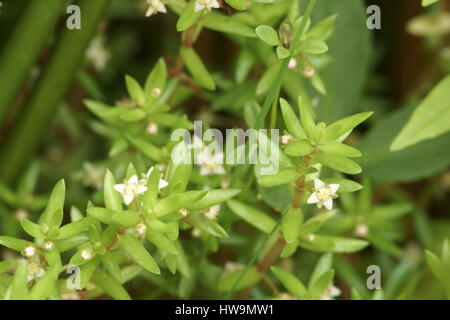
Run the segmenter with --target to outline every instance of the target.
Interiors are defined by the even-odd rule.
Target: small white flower
[[[364,237],[368,235],[369,229],[367,225],[365,224],[358,224],[355,229],[355,235],[359,237]]]
[[[291,69],[295,69],[297,65],[297,61],[296,59],[292,57],[289,62],[288,64],[288,68]]]
[[[102,40],[99,38],[95,38],[91,43],[89,47],[86,52],[86,57],[90,60],[91,60],[94,65],[95,69],[99,71],[102,71],[105,67],[110,58],[110,53],[103,44]]]
[[[151,15],[156,14],[159,12],[162,13],[166,13],[167,11],[165,5],[159,0],[147,0],[149,7],[146,13],[146,17],[150,17]]]
[[[236,271],[244,269],[244,265],[238,263],[230,262],[232,261],[227,261],[225,265],[225,273],[228,274],[232,273]]]
[[[216,220],[220,210],[220,205],[215,205],[211,207],[205,212],[205,216],[213,220]]]
[[[279,293],[274,299],[275,300],[298,300],[294,296],[288,293],[284,292],[283,293]]]
[[[155,88],[153,88],[151,92],[151,94],[154,98],[158,98],[161,94],[161,89],[157,87]]]
[[[28,218],[28,216],[29,216],[27,211],[23,209],[18,209],[20,210],[17,210],[15,214],[16,218],[20,221],[20,220]]]
[[[81,258],[86,261],[91,259],[92,258],[92,254],[90,250],[86,249],[84,250],[82,250],[81,254]]]
[[[228,188],[230,185],[230,181],[228,180],[222,180],[220,184],[221,188]]]
[[[288,145],[293,139],[293,138],[290,134],[286,134],[281,137],[281,141],[283,145]]]
[[[114,189],[123,195],[124,201],[128,206],[132,201],[133,201],[134,197],[145,192],[148,188],[146,186],[142,184],[142,181],[139,181],[137,175],[133,175],[130,179],[126,180],[124,184],[118,184],[114,185]]]
[[[141,180],[142,183],[146,184],[154,168],[155,167],[151,167],[148,171],[146,175],[144,180]],[[168,182],[162,179],[159,180],[158,189],[160,189],[165,188],[168,184]]]
[[[103,184],[103,179],[105,171],[106,170],[102,167],[98,167],[89,162],[84,162],[83,164],[83,168],[85,172],[84,175],[84,180],[83,182],[85,186],[90,186],[94,187],[98,189],[101,189]]]
[[[46,242],[45,242],[44,246],[47,251],[49,251],[53,249],[54,247],[54,243],[52,241],[48,241]]]
[[[136,231],[139,235],[143,235],[145,234],[147,230],[147,226],[143,223],[139,223],[136,227]]]
[[[35,247],[31,246],[26,246],[28,247],[25,247],[24,251],[24,255],[28,258],[29,258],[33,257],[36,253],[36,251]]]
[[[221,175],[225,174],[225,170],[221,164],[223,161],[223,156],[224,156],[222,152],[218,152],[213,155],[211,155],[206,149],[196,156],[196,163],[200,165],[200,175],[204,176],[215,175]]]
[[[209,10],[211,10],[211,8],[219,8],[220,6],[217,0],[196,0],[195,7],[195,12],[197,12],[202,10],[206,8]]]
[[[309,79],[313,77],[315,74],[315,69],[312,67],[309,66],[305,68],[303,72],[304,77]]]
[[[306,239],[311,242],[313,242],[315,239],[315,235],[313,234],[308,234],[307,236],[306,234]]]
[[[191,233],[193,237],[198,238],[201,236],[201,230],[197,228],[193,228]]]
[[[158,132],[158,128],[157,124],[156,124],[152,122],[153,123],[150,123],[147,127],[147,132],[152,135],[156,134]]]
[[[337,287],[333,285],[329,285],[322,295],[321,298],[321,300],[330,300],[341,295],[341,290]]]
[[[324,205],[326,209],[331,210],[332,208],[332,203],[333,199],[338,198],[336,193],[339,187],[339,184],[330,184],[328,185],[319,179],[314,179],[314,186],[315,190],[308,199],[306,203],[311,204],[316,203],[319,209]]]
[[[27,282],[29,282],[35,279],[41,278],[45,274],[45,270],[39,265],[41,264],[34,261],[30,261],[32,262],[28,262],[27,267]]]
[[[182,217],[186,217],[188,215],[188,211],[184,208],[182,208],[179,210],[178,211],[181,215]]]

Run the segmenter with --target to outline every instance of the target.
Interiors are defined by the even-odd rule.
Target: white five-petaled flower
[[[330,184],[328,185],[319,179],[314,179],[314,185],[315,193],[314,191],[308,199],[306,203],[311,204],[316,203],[319,209],[324,205],[326,209],[331,210],[332,208],[332,203],[333,199],[338,198],[336,193],[339,187],[339,184]]]
[[[212,8],[219,8],[220,6],[219,2],[216,0],[196,0],[195,7],[195,12],[201,11],[202,10],[206,8],[209,10]]]
[[[165,6],[162,1],[158,0],[147,0],[149,7],[146,13],[146,17],[150,17],[151,15],[156,14],[159,12],[162,13],[166,13],[167,11]]]
[[[53,249],[54,247],[54,243],[52,241],[48,241],[46,242],[45,242],[44,246],[47,251],[49,251]]]
[[[204,176],[213,175],[221,175],[225,174],[225,170],[221,164],[223,161],[223,156],[224,156],[222,152],[218,152],[212,155],[207,151],[209,150],[205,150],[196,156],[196,163],[200,164],[200,175]]]
[[[152,122],[153,123],[150,123],[147,127],[147,132],[152,135],[156,134],[157,132],[158,134],[158,125]]]
[[[147,226],[143,223],[139,223],[136,227],[136,231],[139,235],[143,235],[145,234],[147,230]]]
[[[321,300],[330,300],[341,295],[341,290],[337,287],[333,285],[329,285],[322,295],[321,298]]]
[[[146,184],[154,168],[155,167],[151,167],[148,171],[146,175],[145,174],[145,179],[141,180],[142,185],[143,184]],[[162,179],[159,180],[158,189],[161,189],[167,186],[168,184],[168,182]]]
[[[205,212],[205,216],[213,220],[216,220],[218,215],[220,211],[220,205],[215,205],[211,207]]]
[[[114,185],[114,189],[123,195],[124,200],[125,204],[129,205],[137,195],[144,193],[147,189],[147,187],[142,183],[142,179],[140,182],[138,179],[137,175],[133,175],[130,179],[126,180],[124,184],[118,184]]]

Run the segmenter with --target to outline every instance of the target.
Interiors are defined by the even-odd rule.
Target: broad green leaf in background
[[[438,84],[429,94],[416,109],[406,125],[392,143],[390,149],[392,151],[398,151],[422,141],[434,138],[450,131],[450,74]]]
[[[261,279],[261,275],[255,267],[248,270],[243,277],[239,283],[234,290],[242,290],[249,287],[256,285]],[[221,278],[218,285],[218,289],[225,292],[230,291],[233,287],[237,280],[241,275],[244,270],[238,270],[231,273]]]
[[[256,34],[252,27],[247,24],[240,21],[233,16],[228,16],[214,11],[203,17],[201,21],[201,25],[209,29],[216,31],[233,34],[235,35],[253,38],[256,38]]]
[[[202,16],[203,12],[203,10],[195,12],[194,9],[196,0],[191,0],[189,1],[188,1],[186,6],[178,19],[176,27],[177,31],[181,32],[187,29],[196,23],[198,19]]]
[[[423,141],[415,145],[396,152],[390,152],[389,148],[392,142],[408,120],[414,109],[414,105],[398,110],[376,124],[363,139],[359,147],[363,155],[358,161],[361,165],[366,176],[378,182],[385,181],[397,181],[401,182],[412,181],[428,177],[446,168],[450,163],[450,132],[431,140]]]
[[[327,96],[322,96],[317,110],[318,120],[328,123],[353,113],[358,110],[359,102],[368,72],[371,53],[371,32],[366,26],[366,10],[367,6],[363,0],[347,0],[343,1],[329,0],[322,0],[317,2],[312,14],[312,25],[332,15],[338,15],[334,22],[334,33],[327,41],[328,53],[332,58],[330,64],[320,72],[327,92]]]

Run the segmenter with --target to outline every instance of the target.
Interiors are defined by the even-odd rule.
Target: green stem
[[[36,60],[41,50],[47,41],[58,18],[66,1],[56,0],[34,0],[29,2],[16,28],[10,37],[8,42],[3,51],[0,60],[0,122],[10,106],[11,106],[15,97],[29,73],[30,68]]]
[[[49,127],[56,110],[69,88],[83,57],[84,52],[100,21],[104,14],[109,0],[81,0],[78,4],[82,11],[81,24],[81,30],[73,30],[65,29],[57,43],[38,83],[18,121],[4,144],[0,154],[0,179],[9,185],[15,179],[19,172],[26,164],[38,146],[42,137]]]

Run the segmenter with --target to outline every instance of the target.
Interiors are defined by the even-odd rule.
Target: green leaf
[[[153,89],[159,89],[162,93],[166,85],[167,75],[167,68],[164,59],[160,58],[155,65],[152,70],[149,74],[146,80],[144,88],[146,97],[150,97],[155,98],[153,95]]]
[[[364,156],[358,161],[364,169],[364,175],[378,182],[385,181],[399,181],[403,182],[423,179],[425,177],[429,177],[442,170],[446,169],[450,163],[450,132],[434,139],[424,141],[400,151],[394,152],[389,151],[390,144],[405,124],[413,111],[413,105],[394,112],[379,122],[365,137],[359,147]]]
[[[184,31],[196,23],[198,19],[202,16],[203,12],[199,11],[195,12],[194,9],[196,0],[189,0],[185,8],[181,14],[177,22],[176,28],[178,32]]]
[[[62,263],[60,253],[58,249],[57,248],[54,248],[50,251],[46,250],[44,252],[45,259],[50,267],[54,268],[58,271],[61,270],[62,266]]]
[[[30,300],[45,300],[49,296],[51,292],[54,288],[54,286],[56,283],[56,278],[58,273],[58,269],[56,268],[52,268],[48,270],[47,270],[44,276],[38,280],[31,290],[29,297]]]
[[[325,139],[329,141],[334,140],[338,138],[349,131],[350,131],[370,117],[374,112],[365,112],[363,113],[359,113],[345,118],[337,121],[333,123],[326,128],[325,135]]]
[[[319,146],[319,149],[325,153],[330,154],[339,155],[341,156],[353,158],[354,157],[358,157],[362,156],[361,152],[357,149],[353,147],[337,142],[331,142]]]
[[[87,209],[87,211],[88,215],[101,222],[107,224],[115,224],[115,222],[113,218],[113,215],[117,212],[115,211],[110,209],[97,207],[91,207]]]
[[[363,240],[339,237],[335,236],[319,235],[314,235],[314,240],[312,241],[304,239],[299,239],[299,246],[308,250],[317,252],[348,253],[360,251],[367,247],[369,243]]]
[[[229,237],[226,231],[218,223],[211,219],[201,215],[200,215],[195,216],[193,215],[189,218],[193,221],[193,225],[201,230],[206,232],[216,237],[223,238]]]
[[[132,100],[136,102],[138,105],[142,105],[145,103],[146,99],[143,89],[142,89],[137,80],[136,80],[132,77],[126,74],[125,79],[125,80],[128,92]]]
[[[121,201],[120,194],[113,188],[116,183],[114,176],[111,171],[107,168],[104,179],[104,184],[103,189],[105,206],[106,208],[119,211],[122,210],[122,206]]]
[[[323,211],[307,220],[302,226],[300,230],[300,235],[305,235],[313,233],[316,231],[324,224],[329,220],[336,216],[336,211],[331,210],[333,211]]]
[[[326,154],[322,152],[319,152],[314,155],[315,160],[325,166],[338,171],[349,174],[357,174],[362,171],[361,167],[354,161],[342,156],[336,155]]]
[[[285,152],[288,155],[296,157],[301,157],[309,154],[313,152],[314,151],[314,147],[306,140],[301,140],[293,142],[286,147]]]
[[[412,114],[408,122],[392,143],[390,149],[392,151],[398,151],[422,141],[434,138],[450,131],[450,76],[447,76],[434,88]]]
[[[234,289],[237,290],[242,290],[253,286],[257,284],[261,279],[261,275],[258,271],[257,268],[253,267],[248,270]],[[241,276],[244,270],[237,270],[221,278],[218,285],[218,289],[221,291],[226,292],[230,291],[234,286],[236,282]]]
[[[235,79],[236,83],[240,84],[243,83],[246,78],[251,70],[255,62],[255,58],[250,50],[243,48],[240,53],[238,57],[236,62],[235,75]]]
[[[298,101],[298,105],[300,113],[300,119],[303,127],[307,135],[310,139],[314,139],[315,137],[316,128],[315,123],[311,109],[311,107],[307,100],[301,96],[299,96]]]
[[[163,234],[153,230],[149,230],[146,232],[146,236],[147,240],[154,244],[155,246],[168,253],[171,254],[177,255],[178,253],[177,249],[172,241],[170,240]]]
[[[288,131],[294,138],[299,139],[304,139],[307,137],[305,132],[296,113],[294,111],[291,106],[285,99],[281,98],[280,99],[280,105],[284,121],[286,125],[286,127]]]
[[[205,196],[198,200],[198,201],[186,206],[186,209],[191,210],[199,210],[208,208],[221,203],[233,197],[238,194],[241,190],[237,189],[230,188],[224,189],[208,190]]]
[[[14,300],[24,300],[28,298],[27,275],[27,262],[24,260],[19,260],[17,263],[17,267],[14,273],[13,280],[12,279],[11,299]]]
[[[449,276],[448,275],[448,270],[438,256],[431,252],[427,250],[425,250],[425,260],[428,266],[433,273],[436,277],[441,283],[446,284],[448,280]]]
[[[363,186],[356,182],[351,180],[339,178],[328,178],[330,179],[325,179],[326,184],[339,184],[338,194],[339,193],[355,192],[360,190],[364,187]]]
[[[289,292],[295,296],[300,299],[304,299],[307,293],[307,291],[305,287],[301,281],[291,274],[283,269],[275,266],[272,266],[270,269],[288,291]]]
[[[306,39],[300,43],[299,47],[298,47],[301,52],[308,55],[317,55],[322,54],[328,51],[328,47],[326,43],[324,41],[317,39]]]
[[[33,245],[32,243],[24,240],[8,236],[0,236],[0,245],[2,245],[16,251],[22,251],[28,246]]]
[[[179,194],[172,194],[166,198],[159,200],[156,205],[154,209],[154,210],[158,215],[159,216],[163,216],[182,208],[183,204],[181,202],[182,196]]]
[[[323,95],[326,95],[326,90],[325,85],[322,79],[318,73],[319,72],[315,72],[312,78],[310,79],[311,83],[316,90]]]
[[[285,59],[290,56],[290,50],[281,45],[278,45],[276,49],[276,52],[279,59]]]
[[[0,262],[0,274],[4,273],[6,271],[13,265],[13,261],[11,260],[8,260]]]
[[[87,230],[88,227],[91,223],[92,222],[90,217],[87,217],[65,225],[59,229],[59,234],[57,239],[68,239],[74,236]]]
[[[112,216],[112,220],[116,223],[123,226],[132,227],[137,225],[140,221],[140,216],[138,212],[136,211],[130,210],[126,210],[128,211],[123,211],[114,213]]]
[[[115,258],[111,252],[107,252],[106,254],[101,257],[101,261],[105,268],[114,279],[119,283],[123,283],[122,275],[120,267],[118,263]]]
[[[20,222],[22,226],[26,233],[27,233],[33,237],[36,238],[44,238],[44,236],[41,230],[41,226],[38,225],[34,223],[27,219],[21,219]]]
[[[180,54],[189,71],[193,76],[195,82],[202,87],[208,90],[215,90],[215,84],[213,79],[204,65],[202,61],[195,51],[191,48],[187,48],[183,46],[180,49]]]
[[[259,25],[255,30],[256,33],[259,38],[263,41],[269,45],[274,46],[280,45],[281,43],[277,33],[271,26],[267,25]]]
[[[131,258],[134,261],[145,269],[152,273],[160,274],[160,269],[153,258],[144,247],[137,239],[130,235],[126,234],[122,235],[118,235],[118,240],[120,245]]]
[[[312,288],[322,275],[323,275],[327,272],[332,268],[333,256],[331,253],[326,253],[321,256],[318,261],[312,273],[308,284],[308,288]]]
[[[270,234],[276,224],[275,220],[271,218],[271,217],[260,211],[242,203],[234,200],[226,201],[228,205],[235,214],[256,228],[266,233],[266,234]]]
[[[439,1],[440,0],[422,0],[422,6],[425,7],[429,6]]]
[[[300,209],[297,209],[290,206],[283,219],[282,224],[282,232],[283,236],[287,243],[291,243],[296,242],[298,237],[301,226],[303,222],[303,215]]]
[[[131,300],[131,298],[124,287],[119,283],[111,276],[106,272],[105,272],[100,269],[99,268],[92,278],[92,281],[106,293],[113,298],[117,300]]]
[[[39,218],[39,224],[45,223],[50,226],[52,215],[58,210],[63,210],[65,197],[65,183],[63,179],[60,179],[53,189],[51,194],[46,208]]]
[[[334,24],[336,19],[338,15],[334,14],[324,19],[318,23],[307,32],[306,36],[309,38],[314,38],[319,39],[325,41],[329,39],[333,33],[334,31]]]
[[[263,175],[258,178],[258,184],[259,184],[264,187],[272,187],[287,184],[294,182],[300,177],[301,173],[297,169],[291,168],[288,168],[284,169],[280,169],[276,174],[270,175]]]
[[[315,281],[310,290],[310,294],[315,298],[319,299],[324,292],[332,282],[334,275],[334,270],[331,269],[322,274],[319,278]]]
[[[279,71],[279,67],[278,64],[272,64],[272,65],[268,67],[261,78],[260,79],[257,84],[256,91],[256,95],[261,95],[267,92],[271,86],[272,86]]]
[[[156,162],[162,161],[161,160],[161,153],[160,148],[157,147],[146,140],[142,138],[128,134],[127,133],[126,137],[133,146],[150,159]]]
[[[237,10],[245,10],[246,8],[246,7],[243,0],[225,0],[225,2],[231,6],[233,8]]]
[[[201,25],[209,29],[216,31],[221,32],[252,38],[256,38],[256,35],[252,27],[247,24],[240,21],[234,16],[228,16],[214,11],[210,13],[201,19]]]

